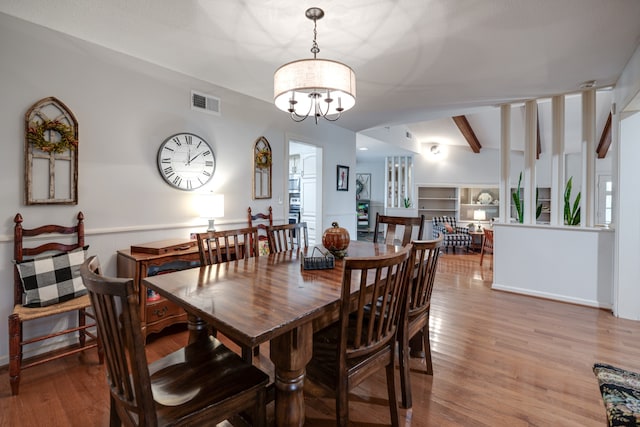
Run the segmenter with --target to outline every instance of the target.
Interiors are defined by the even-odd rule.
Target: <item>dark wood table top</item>
[[[145,278],[144,284],[182,307],[188,312],[201,318],[224,334],[247,346],[254,347],[302,324],[335,310],[339,304],[344,261],[336,259],[335,268],[322,270],[302,270],[300,256],[294,251],[201,267]],[[368,257],[398,251],[401,247],[352,240],[348,249],[348,257]],[[314,249],[309,247],[308,254]],[[318,256],[317,250],[313,256]]]

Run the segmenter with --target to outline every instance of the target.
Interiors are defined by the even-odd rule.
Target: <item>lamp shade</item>
[[[331,98],[326,115],[338,114],[351,108],[355,105],[356,89],[356,83],[355,72],[348,66],[336,61],[320,59],[303,59],[288,63],[278,68],[274,74],[274,102],[276,107],[286,112],[290,112],[291,100],[295,101],[295,110],[300,114],[308,114],[312,109],[316,100],[326,101],[326,98]]]
[[[200,217],[205,218],[219,218],[224,217],[224,194],[217,194],[209,193],[201,195],[200,206]]]
[[[474,220],[478,221],[482,221],[486,220],[486,212],[487,211],[478,209],[479,210],[474,210],[474,217],[473,215]]]

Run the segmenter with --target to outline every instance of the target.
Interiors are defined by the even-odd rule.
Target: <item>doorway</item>
[[[312,246],[321,241],[323,227],[322,222],[322,148],[308,143],[290,140],[289,147],[289,221],[307,222],[309,237],[309,245]]]

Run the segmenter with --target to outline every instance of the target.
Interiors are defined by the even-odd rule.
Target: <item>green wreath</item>
[[[270,151],[266,149],[262,149],[257,152],[255,158],[255,162],[257,167],[263,169],[270,167],[272,163],[272,158],[271,153]]]
[[[69,150],[73,150],[77,147],[78,142],[71,127],[57,120],[45,120],[40,123],[32,122],[27,132],[27,141],[44,152],[63,153]],[[60,137],[59,142],[53,142],[50,133],[48,139],[45,138],[45,132],[50,132],[52,131],[58,133]]]

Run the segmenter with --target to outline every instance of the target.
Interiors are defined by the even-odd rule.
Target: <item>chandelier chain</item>
[[[317,52],[318,54],[320,50],[319,48],[316,40],[317,36],[317,21],[314,17],[313,22],[314,20],[314,28],[313,33],[314,33],[312,46],[311,51],[313,54],[315,60],[316,58]]]

